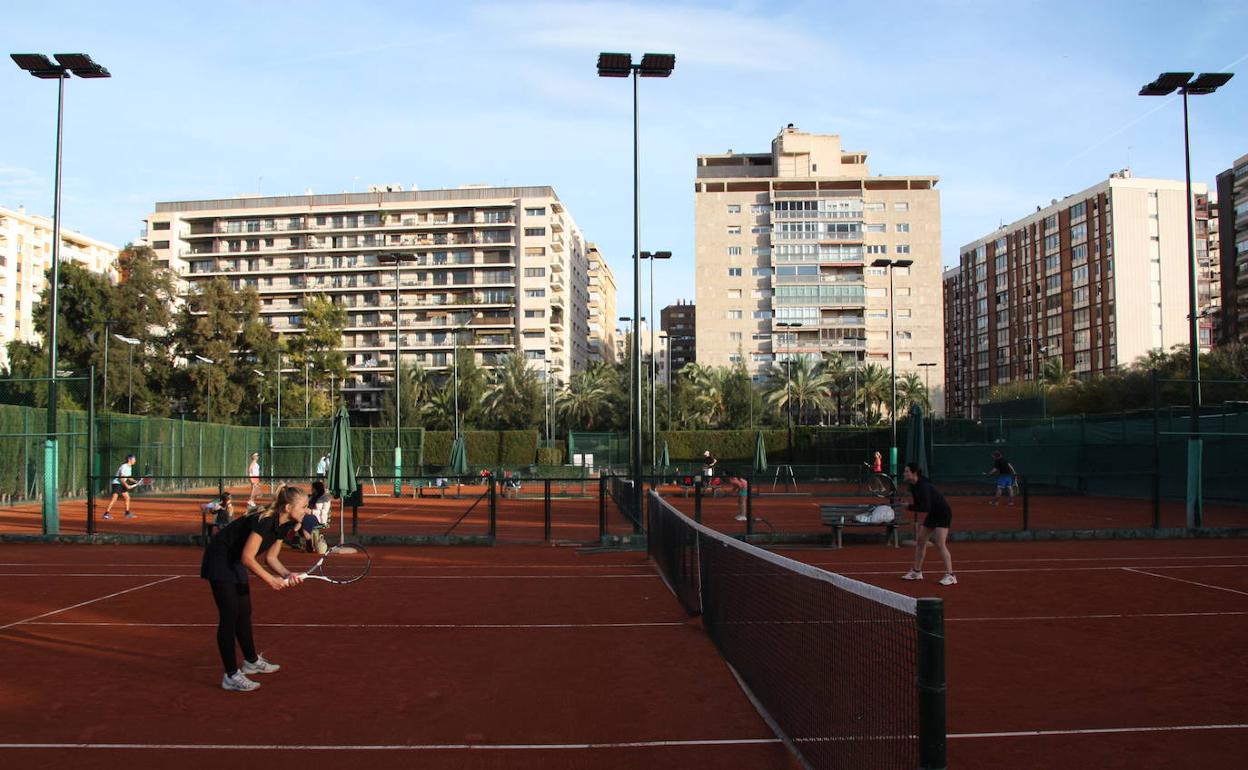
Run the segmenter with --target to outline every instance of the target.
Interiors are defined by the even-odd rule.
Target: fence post
[[[919,640],[918,659],[920,766],[924,770],[943,770],[947,767],[946,756],[946,690],[943,617],[943,600],[936,598],[922,598],[917,600],[916,616]]]
[[[752,476],[747,477],[746,496],[746,535],[749,536],[753,534],[753,529],[754,521],[752,507],[754,480]]]
[[[550,542],[551,538],[552,522],[551,479],[545,479],[544,482],[544,541]]]
[[[95,533],[95,478],[98,474],[98,459],[96,453],[95,399],[94,380],[95,369],[93,364],[89,369],[88,387],[89,392],[87,438],[87,486],[86,490],[87,508],[87,515],[86,530],[89,535]]]
[[[1160,450],[1160,425],[1158,411],[1159,407],[1160,385],[1156,369],[1152,373],[1153,454],[1153,467],[1151,476],[1153,504],[1153,528],[1158,529],[1161,525],[1161,473]]]

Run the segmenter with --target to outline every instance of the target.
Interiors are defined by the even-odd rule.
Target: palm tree
[[[783,414],[795,406],[796,422],[804,425],[807,408],[819,409],[825,407],[830,401],[832,389],[832,379],[823,372],[817,358],[806,356],[800,356],[783,364],[773,363],[770,375],[767,400]]]
[[[556,397],[555,405],[561,419],[571,426],[591,431],[601,426],[612,398],[612,373],[609,367],[596,366],[573,375],[567,384]]]
[[[822,363],[822,371],[829,379],[829,386],[831,390],[830,398],[835,399],[836,417],[836,423],[841,424],[843,412],[843,404],[847,390],[851,383],[850,370],[844,357],[839,354],[829,354]]]
[[[484,405],[491,412],[498,427],[505,429],[524,429],[542,421],[545,402],[544,392],[536,371],[521,352],[500,356],[497,366],[491,374],[491,380],[485,395]]]
[[[859,385],[858,401],[868,422],[877,423],[883,419],[885,406],[891,402],[891,387],[889,370],[877,364],[869,364],[860,370],[858,377]]]
[[[718,427],[726,418],[728,412],[725,385],[732,371],[725,367],[708,367],[694,363],[685,365],[681,376],[686,378],[690,395],[689,402],[686,406],[688,419],[694,424],[708,428]]]
[[[917,374],[910,372],[898,378],[897,383],[897,398],[899,406],[899,411],[905,411],[905,405],[912,404],[917,404],[922,407],[925,413],[930,412],[930,401],[927,389]]]
[[[1061,357],[1047,359],[1042,368],[1042,380],[1052,388],[1061,388],[1076,385],[1079,381],[1075,372],[1065,366]]]

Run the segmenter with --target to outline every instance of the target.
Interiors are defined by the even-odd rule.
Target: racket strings
[[[366,575],[371,562],[367,552],[359,546],[343,545],[332,549],[322,558],[318,572],[336,582],[351,582],[359,579]]]

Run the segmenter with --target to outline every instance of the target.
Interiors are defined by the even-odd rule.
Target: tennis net
[[[945,762],[943,607],[940,599],[915,599],[795,561],[742,542],[697,524],[651,491],[648,497],[648,549],[669,587],[691,614],[701,614],[706,630],[764,718],[808,768],[944,768]]]

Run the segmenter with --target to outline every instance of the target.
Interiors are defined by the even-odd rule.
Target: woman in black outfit
[[[225,673],[222,683],[223,690],[250,691],[261,686],[246,675],[276,672],[281,667],[268,661],[256,652],[252,632],[248,570],[255,574],[275,591],[303,582],[301,576],[288,570],[278,558],[283,539],[300,525],[306,512],[307,495],[296,487],[283,487],[271,505],[236,519],[220,530],[211,538],[203,556],[200,576],[209,581],[219,613],[217,641]],[[234,644],[236,639],[244,654],[242,667],[238,667]],[[263,565],[258,557],[264,553]]]
[[[916,539],[913,568],[902,578],[908,580],[923,580],[922,566],[928,541],[935,543],[944,563],[946,575],[939,581],[941,585],[949,586],[958,583],[953,571],[951,556],[946,544],[953,513],[947,501],[928,479],[922,476],[920,468],[916,463],[907,463],[904,473],[905,481],[910,484],[913,501],[907,508],[917,513],[922,512],[927,514],[919,529]]]

